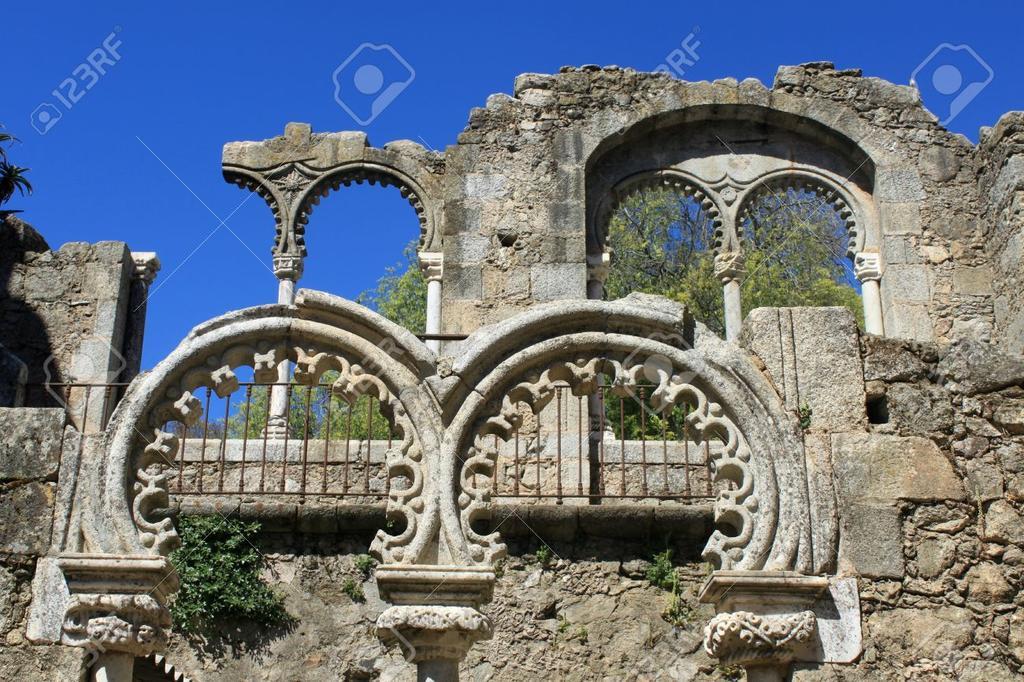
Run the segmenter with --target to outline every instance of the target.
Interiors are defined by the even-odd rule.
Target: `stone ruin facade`
[[[588,66],[517,77],[512,95],[492,95],[443,154],[404,140],[373,148],[362,133],[318,133],[290,123],[281,137],[224,146],[224,177],[267,200],[277,229],[269,243],[280,290],[277,303],[227,313],[198,326],[156,368],[139,373],[146,294],[160,261],[119,243],[67,244],[54,252],[33,228],[9,216],[3,224],[3,440],[0,457],[0,670],[6,680],[458,679],[740,679],[759,680],[1018,679],[1024,665],[1024,295],[1024,113],[1008,113],[975,144],[938,126],[913,89],[816,63],[780,68],[771,89],[754,80],[689,83],[627,69]],[[420,259],[428,284],[427,333],[421,338],[353,302],[300,288],[307,225],[319,200],[353,181],[396,186],[410,202],[420,222]],[[207,655],[172,629],[167,606],[178,585],[167,555],[178,545],[176,519],[204,512],[262,520],[270,572],[298,623],[255,650]],[[819,192],[842,217],[864,304],[864,328],[842,308],[744,308],[742,218],[754,197],[789,186]],[[608,246],[607,220],[623,197],[649,186],[671,186],[712,213],[728,331],[720,339],[678,304],[654,295],[603,301],[602,282],[616,262]],[[289,392],[322,389],[348,400],[370,395],[388,421],[390,438],[357,444],[358,458],[288,427]],[[261,438],[208,438],[211,401],[237,395],[249,378],[274,385]],[[604,421],[607,400],[636,400],[654,413],[685,409],[682,438],[639,439]],[[663,620],[665,593],[644,579],[653,548],[675,550],[683,617]],[[363,604],[343,597],[337,586],[363,550],[379,560]],[[189,429],[205,422],[201,444]]]

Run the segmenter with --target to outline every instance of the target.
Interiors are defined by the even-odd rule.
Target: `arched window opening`
[[[745,269],[741,290],[742,307],[745,312],[760,307],[817,306],[840,306],[850,308],[863,329],[864,313],[860,297],[861,285],[854,273],[851,246],[856,227],[851,211],[835,190],[816,184],[788,181],[765,185],[748,200],[739,216],[738,229]]]
[[[353,184],[322,201],[305,230],[307,254],[301,285],[337,294],[364,304],[416,334],[425,333],[427,284],[419,264],[420,221],[415,211],[397,188],[389,187],[383,189],[365,184]]]
[[[714,256],[721,237],[713,205],[698,192],[686,187],[654,186],[640,188],[623,199],[612,213],[608,226],[608,245],[612,253],[611,268],[604,286],[605,298],[612,300],[637,292],[662,295],[687,305],[697,319],[704,323],[716,333],[724,334],[725,326],[721,284],[714,271]]]

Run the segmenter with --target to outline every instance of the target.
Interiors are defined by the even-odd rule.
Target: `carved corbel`
[[[721,281],[723,285],[733,281],[741,283],[746,273],[745,268],[745,260],[741,252],[730,251],[718,254],[714,260],[714,274]]]
[[[63,644],[85,648],[98,653],[121,653],[144,657],[165,650],[171,624],[171,616],[166,605],[167,599],[178,587],[177,575],[166,557],[79,554],[58,557],[57,564],[63,574],[68,589],[60,638]]]
[[[760,615],[747,611],[717,614],[705,628],[704,648],[710,657],[717,658],[727,665],[770,665],[787,663],[792,660],[797,646],[810,642],[816,631],[817,622],[813,611],[806,610],[794,614],[776,615]]]

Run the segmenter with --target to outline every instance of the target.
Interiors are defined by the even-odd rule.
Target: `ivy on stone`
[[[171,607],[175,627],[189,635],[209,629],[216,623],[228,620],[245,620],[264,625],[282,624],[290,620],[282,598],[260,577],[267,560],[251,541],[261,530],[261,523],[217,516],[190,516],[179,518],[178,531],[182,541],[181,547],[171,554],[170,559],[179,576],[180,588]]]

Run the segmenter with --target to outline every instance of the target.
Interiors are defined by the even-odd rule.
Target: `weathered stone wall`
[[[484,108],[474,109],[457,145],[446,150],[444,324],[446,332],[469,332],[535,301],[586,297],[585,253],[595,254],[595,211],[612,185],[638,171],[677,167],[685,170],[717,154],[724,173],[731,157],[752,157],[769,169],[775,152],[761,140],[794,136],[788,150],[810,149],[804,158],[783,157],[790,165],[826,169],[868,193],[866,249],[880,251],[883,261],[882,298],[887,335],[925,340],[945,340],[969,333],[988,338],[994,323],[994,275],[1020,262],[1007,255],[1001,267],[993,259],[1005,247],[986,243],[989,208],[1007,200],[978,189],[977,172],[989,166],[991,140],[979,148],[939,127],[913,89],[862,76],[858,70],[836,70],[827,62],[780,68],[771,90],[752,80],[691,83],[615,67],[568,67],[555,75],[525,74],[517,78],[513,95],[493,94]],[[1018,279],[1000,283],[1003,320],[1017,319],[1006,308],[1022,288]],[[725,135],[724,148],[713,149],[705,143]],[[612,165],[598,163],[617,153],[623,158]]]
[[[994,273],[993,284],[996,296],[994,302],[995,342],[1011,352],[1024,353],[1024,305],[1021,294],[1024,289],[1024,116],[1019,112],[1012,112],[1002,117],[993,129],[983,129],[979,157],[979,189],[985,203],[983,221],[986,251]]]
[[[31,585],[36,572],[37,560],[50,550],[52,523],[57,499],[57,481],[65,430],[65,412],[58,408],[0,408],[0,431],[4,436],[0,443],[0,678],[12,680],[76,680],[83,661],[83,651],[58,646],[30,644],[26,639],[28,608],[32,594]]]
[[[54,252],[29,225],[8,216],[0,226],[0,306],[0,343],[28,366],[28,384],[35,386],[25,393],[29,405],[53,405],[56,399],[39,384],[76,381],[100,383],[129,379],[137,372],[141,358],[140,348],[126,348],[126,329],[144,320],[145,308],[138,310],[130,306],[131,284],[135,266],[124,242],[69,243]]]

